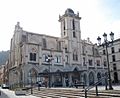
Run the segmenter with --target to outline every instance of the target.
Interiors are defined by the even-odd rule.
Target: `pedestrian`
[[[38,89],[40,92],[40,87],[42,86],[42,82],[40,80],[38,83]]]

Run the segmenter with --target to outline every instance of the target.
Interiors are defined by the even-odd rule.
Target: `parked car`
[[[9,86],[6,84],[2,84],[1,88],[2,87],[4,89],[9,89]]]

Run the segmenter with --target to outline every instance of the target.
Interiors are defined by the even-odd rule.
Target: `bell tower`
[[[67,36],[72,37],[70,38],[80,37],[81,40],[80,24],[80,21],[81,17],[79,17],[79,13],[75,14],[73,10],[69,8],[65,11],[65,14],[61,16],[59,14],[59,22],[61,22],[61,37],[63,38]]]
[[[73,10],[69,8],[65,11],[65,14],[61,16],[59,16],[59,21],[61,24],[61,38],[65,40],[65,47],[69,54],[68,53],[69,59],[69,63],[75,62],[75,63],[79,62],[80,64],[80,58],[81,44],[80,46],[81,41],[81,37],[80,24],[81,17],[79,17],[79,13],[75,14]]]

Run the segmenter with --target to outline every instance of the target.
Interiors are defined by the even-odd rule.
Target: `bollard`
[[[87,90],[85,88],[85,98],[87,98]]]
[[[98,96],[98,88],[96,84],[96,96]]]

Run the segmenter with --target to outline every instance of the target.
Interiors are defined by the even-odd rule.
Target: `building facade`
[[[110,71],[112,80],[112,83],[116,84],[120,83],[120,39],[117,39],[115,40],[111,43],[109,43],[109,47],[107,48],[108,50],[108,54],[110,67]],[[102,44],[100,47],[99,45],[99,51],[101,55],[102,59],[102,64],[105,65],[103,66],[107,68],[107,63],[106,50],[104,46],[103,48]]]
[[[86,40],[82,40],[81,37],[80,22],[81,18],[79,15],[79,13],[75,14],[73,10],[68,8],[62,16],[59,16],[59,21],[61,25],[61,37],[55,37],[42,34],[38,34],[26,31],[21,28],[19,21],[16,26],[15,24],[15,29],[14,34],[11,40],[10,52],[9,65],[9,84],[12,85],[17,83],[21,83],[25,85],[31,83],[31,82],[36,83],[37,81],[41,81],[45,82],[51,86],[70,86],[76,81],[83,82],[87,85],[91,85],[103,77],[102,76],[106,73],[106,70],[102,64],[102,59],[99,53],[99,51],[97,45],[92,43],[89,38]]]
[[[0,68],[0,85],[4,84],[5,82],[5,65],[1,65]]]

